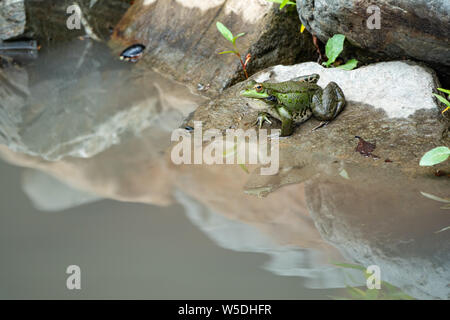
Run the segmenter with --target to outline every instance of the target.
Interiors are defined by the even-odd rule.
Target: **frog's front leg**
[[[292,116],[283,105],[279,105],[275,108],[278,114],[282,125],[281,126],[281,130],[280,135],[281,137],[288,136],[292,134],[294,130],[294,122]]]
[[[334,82],[330,82],[323,90],[319,90],[313,95],[311,105],[311,109],[313,114],[316,119],[323,121],[330,121],[334,119],[344,108],[346,103],[344,95],[340,87]]]
[[[292,117],[283,105],[275,105],[277,106],[272,106],[268,108],[267,112],[259,112],[255,125],[256,123],[260,130],[264,122],[267,122],[272,125],[272,121],[270,121],[270,116],[280,120],[281,122],[281,129],[280,136],[288,136],[292,134],[294,130],[294,123]]]
[[[278,103],[278,101],[276,97],[272,95],[264,99],[268,104],[269,105],[268,110],[267,112],[259,112],[257,119],[255,124],[257,124],[260,130],[265,121],[266,122],[270,124],[272,124],[272,122],[269,117],[269,116],[273,116],[274,113],[278,114],[277,113],[275,109],[275,107]]]

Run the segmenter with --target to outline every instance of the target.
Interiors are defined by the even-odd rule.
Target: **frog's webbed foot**
[[[258,125],[258,127],[260,130],[265,121],[266,122],[270,124],[272,124],[272,122],[269,118],[269,115],[265,112],[260,112],[258,115],[257,119],[255,123],[255,125]]]
[[[320,90],[315,93],[312,99],[311,107],[314,117],[319,120],[324,121],[329,121],[334,119],[344,108],[346,103],[344,95],[340,87],[334,82],[330,82],[323,90]]]

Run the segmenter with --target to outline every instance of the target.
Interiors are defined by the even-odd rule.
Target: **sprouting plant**
[[[233,54],[237,56],[240,61],[243,71],[245,75],[246,79],[248,79],[247,66],[251,58],[250,52],[246,57],[244,62],[241,55],[236,45],[236,40],[240,37],[246,34],[244,33],[239,33],[238,35],[234,36],[230,30],[224,25],[220,22],[216,22],[216,26],[218,30],[223,36],[225,39],[232,43],[233,47],[233,50],[224,51],[219,53],[220,54]]]
[[[414,300],[414,298],[408,295],[398,288],[386,281],[381,281],[381,289],[363,289],[356,287],[346,286],[346,290],[347,296],[341,297],[332,297],[333,299],[338,300],[346,300],[350,299],[359,300]],[[359,270],[365,274],[366,280],[370,275],[366,273],[366,269],[362,266],[354,264],[342,263],[333,263],[334,265],[345,268],[350,269],[354,269]],[[349,274],[346,275],[352,280]]]
[[[450,108],[450,101],[449,101],[445,98],[440,95],[436,94],[433,93],[434,96],[440,101],[446,105],[446,107],[442,112],[442,114],[449,110]],[[445,89],[441,88],[437,88],[438,90],[442,92],[450,95],[450,90]]]
[[[327,67],[334,66],[336,60],[343,50],[344,46],[345,36],[341,34],[337,34],[330,38],[327,42],[325,50],[325,53],[328,59],[328,61],[321,63]],[[357,67],[358,62],[356,59],[352,59],[348,61],[343,65],[337,66],[337,68],[345,70],[351,70]]]
[[[296,4],[295,0],[294,1],[286,0],[267,0],[267,1],[280,4],[280,10],[284,8],[287,5],[296,5]]]
[[[279,9],[281,10],[287,5],[296,5],[296,0],[291,1],[289,0],[267,0],[267,1],[280,4],[280,5]],[[303,33],[305,29],[305,27],[302,23],[300,29],[300,33]]]
[[[448,159],[450,155],[450,148],[449,148],[445,146],[441,146],[432,149],[425,153],[422,157],[419,164],[421,166],[432,166],[436,164],[438,164]]]
[[[234,146],[230,149],[224,151],[223,154],[224,157],[234,157],[234,156],[236,153],[237,161],[242,170],[248,174],[250,173],[248,169],[242,161],[240,161],[239,155],[237,152],[237,147],[238,147],[237,143],[234,143]]]

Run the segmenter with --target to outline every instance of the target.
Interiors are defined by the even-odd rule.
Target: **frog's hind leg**
[[[320,78],[319,74],[310,74],[312,75],[301,76],[294,78],[291,81],[306,83],[310,83],[317,84],[317,83]]]
[[[346,103],[344,95],[340,87],[334,82],[330,82],[323,90],[319,90],[314,94],[312,98],[311,107],[314,117],[319,120],[324,121],[330,121],[334,119],[344,108]]]

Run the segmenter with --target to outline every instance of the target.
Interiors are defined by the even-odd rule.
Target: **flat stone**
[[[306,63],[290,66],[276,66],[257,73],[252,78],[257,80],[284,81],[303,75],[318,73],[321,77],[318,85],[325,86],[329,81],[334,81],[342,88],[347,101],[344,111],[326,127],[310,132],[319,122],[312,119],[299,126],[292,136],[282,139],[280,145],[281,166],[293,167],[298,164],[313,163],[312,155],[323,156],[360,163],[366,166],[384,166],[386,158],[394,162],[395,167],[406,172],[422,172],[426,169],[417,166],[420,158],[425,152],[436,146],[448,144],[448,121],[438,112],[444,108],[438,104],[432,94],[438,84],[434,72],[430,69],[415,63],[398,61],[376,64],[350,71],[335,69],[327,69],[315,63]],[[225,91],[218,99],[199,107],[186,124],[193,126],[193,121],[202,121],[204,130],[211,128],[222,130],[230,128],[250,128],[256,119],[257,109],[261,109],[261,102],[254,99],[240,98],[239,93],[247,84],[241,83]],[[370,161],[355,151],[357,141],[354,136],[359,136],[370,142],[376,142],[375,154],[382,160]],[[273,127],[280,125],[276,120]]]

